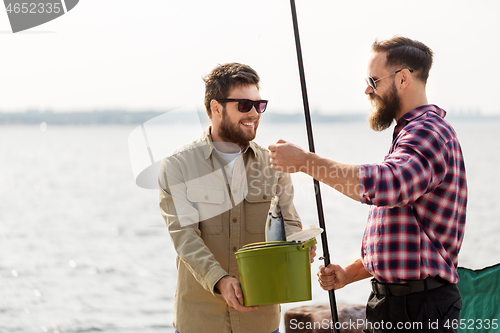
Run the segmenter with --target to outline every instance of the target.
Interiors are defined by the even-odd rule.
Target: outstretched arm
[[[309,175],[315,179],[332,187],[341,193],[357,201],[360,201],[359,192],[359,166],[343,164],[324,158],[314,153],[308,152],[296,145],[280,139],[278,142],[269,146],[269,153],[271,165],[273,169],[290,173],[303,172]]]

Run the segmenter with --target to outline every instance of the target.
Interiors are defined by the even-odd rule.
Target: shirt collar
[[[447,112],[435,105],[431,104],[432,105],[426,105],[418,107],[407,113],[398,119],[397,123],[395,127],[393,137],[396,137],[399,133],[407,124],[416,119],[429,112],[433,112],[442,118],[446,117],[446,113]]]
[[[202,138],[206,143],[203,147],[204,157],[206,159],[208,159],[213,152],[216,149],[213,143],[211,135],[211,126],[209,126],[204,132]],[[257,153],[256,154],[257,149],[256,145],[257,144],[252,141],[250,141],[248,145],[242,150],[242,154],[246,154],[249,149],[252,153],[253,152],[255,158]]]

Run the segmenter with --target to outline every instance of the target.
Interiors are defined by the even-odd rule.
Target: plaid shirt
[[[426,105],[415,109],[400,118],[394,130],[393,142],[389,153],[381,164],[362,165],[359,172],[361,189],[360,198],[362,203],[372,205],[369,214],[362,242],[362,258],[365,268],[381,283],[403,283],[407,280],[420,280],[430,276],[438,276],[452,283],[457,283],[459,279],[457,272],[458,254],[462,243],[466,216],[467,190],[465,166],[460,146],[456,134],[450,125],[443,119],[447,112],[434,105]]]

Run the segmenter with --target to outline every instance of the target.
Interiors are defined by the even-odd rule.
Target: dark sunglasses
[[[383,79],[392,75],[394,75],[400,72],[405,69],[401,69],[397,71],[396,71],[381,78],[376,80],[371,77],[367,77],[365,80],[372,90],[376,91],[376,82],[377,82]],[[409,69],[410,73],[414,73],[412,69]]]
[[[268,101],[269,100],[259,100],[255,101],[247,99],[216,99],[217,101],[222,103],[227,102],[238,102],[238,110],[243,113],[247,113],[248,112],[254,107],[258,113],[263,113],[266,109]]]

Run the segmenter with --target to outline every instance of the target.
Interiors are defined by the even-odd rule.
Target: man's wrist
[[[223,276],[215,283],[214,288],[214,293],[217,294],[221,294],[220,289],[220,287],[219,289],[221,282],[222,284],[222,280],[228,277],[229,277],[229,275],[225,275]]]
[[[314,171],[313,169],[315,164],[315,160],[318,156],[316,154],[308,151],[305,151],[304,158],[302,159],[303,163],[303,164],[299,166],[299,171],[300,171],[307,174],[311,176],[313,175]]]

